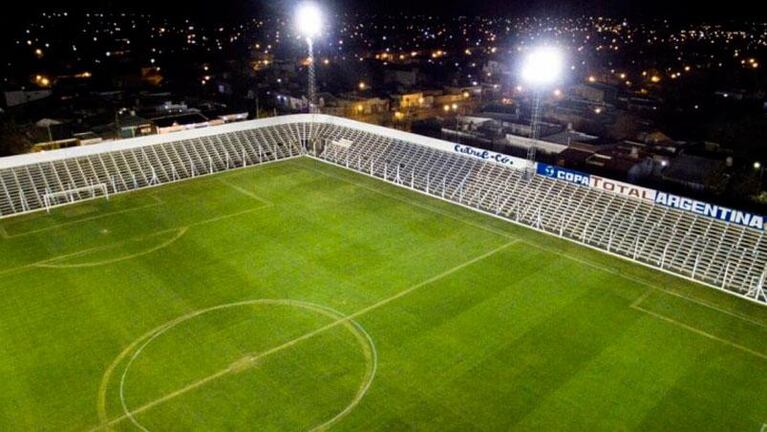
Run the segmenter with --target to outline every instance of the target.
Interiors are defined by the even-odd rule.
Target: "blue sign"
[[[749,213],[699,201],[692,199],[662,192],[657,192],[655,200],[656,204],[658,204],[696,214],[717,219],[722,221],[736,224],[760,230],[764,230],[764,217],[760,215]]]
[[[568,182],[583,186],[590,186],[590,175],[585,173],[580,172],[538,162],[536,171],[538,175]]]
[[[683,211],[763,231],[765,225],[764,216],[728,208],[692,199],[608,179],[539,162],[536,169],[537,174],[545,177],[619,194],[633,198],[646,200],[650,202]]]

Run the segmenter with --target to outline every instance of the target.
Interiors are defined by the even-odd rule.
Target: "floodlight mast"
[[[317,103],[316,90],[316,75],[313,48],[313,42],[311,38],[307,37],[306,39],[308,48],[308,88],[309,110],[310,113],[318,113],[319,111]]]
[[[541,47],[535,49],[528,54],[523,63],[521,73],[521,79],[533,89],[533,103],[531,117],[531,127],[530,138],[533,140],[528,148],[527,157],[528,162],[524,176],[528,179],[532,177],[534,169],[537,149],[535,142],[540,136],[540,120],[541,92],[556,82],[560,77],[562,66],[562,55],[556,48],[550,47]]]
[[[308,49],[308,88],[307,95],[309,102],[309,113],[317,113],[318,109],[316,93],[316,80],[315,63],[313,49],[313,41],[320,33],[322,29],[322,14],[316,4],[308,2],[299,6],[296,15],[296,23],[298,31],[306,40]]]

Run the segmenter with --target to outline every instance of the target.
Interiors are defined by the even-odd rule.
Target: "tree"
[[[0,119],[0,156],[6,156],[24,153],[28,152],[31,146],[31,142],[21,128],[13,121],[9,119]]]

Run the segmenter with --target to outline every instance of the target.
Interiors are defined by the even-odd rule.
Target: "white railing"
[[[757,301],[767,303],[764,287],[767,250],[763,232],[600,190],[582,187],[541,176],[523,179],[524,160],[449,142],[325,115],[304,114],[250,121],[159,136],[153,136],[0,159],[0,218],[7,217],[90,199],[302,155],[317,148],[319,159],[516,223]]]

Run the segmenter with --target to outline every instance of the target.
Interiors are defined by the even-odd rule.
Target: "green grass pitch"
[[[367,431],[577,430],[592,431],[762,431],[767,419],[767,309],[689,282],[305,157],[211,176],[15,218],[0,223],[0,431],[287,431],[312,430]]]

